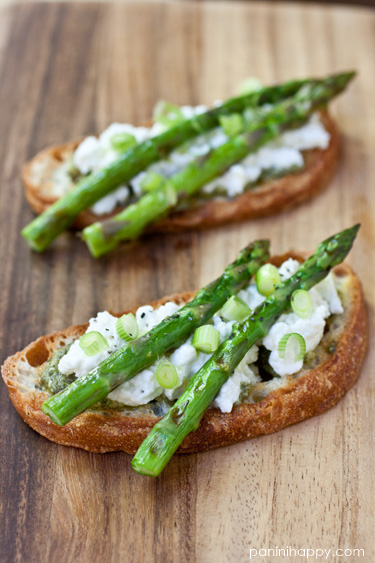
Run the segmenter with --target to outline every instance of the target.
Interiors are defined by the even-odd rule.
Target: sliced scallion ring
[[[116,330],[121,339],[127,342],[133,340],[138,337],[139,330],[137,321],[133,313],[128,313],[130,314],[125,314],[118,318],[116,322]]]
[[[220,314],[225,320],[238,322],[244,319],[250,314],[251,310],[244,301],[237,296],[231,296],[221,309]]]
[[[108,350],[109,346],[108,342],[104,336],[100,333],[96,331],[90,331],[81,336],[79,340],[79,344],[82,349],[87,356],[94,356],[104,351]]]
[[[207,353],[212,353],[216,351],[219,345],[220,339],[220,335],[219,331],[210,325],[204,325],[197,328],[194,334],[192,341],[192,345],[196,350],[201,351]]]
[[[119,152],[124,152],[137,144],[136,140],[134,136],[128,133],[122,132],[124,133],[119,133],[115,134],[111,137],[110,141],[112,148]]]
[[[165,179],[162,175],[150,171],[145,174],[140,183],[141,188],[145,191],[147,192],[151,192],[156,190],[160,188],[166,180]]]
[[[262,295],[267,297],[272,294],[275,290],[276,285],[281,282],[281,278],[277,268],[271,264],[265,264],[257,271],[256,276],[256,284],[258,292]]]
[[[302,335],[295,333],[288,333],[283,336],[280,340],[278,344],[278,353],[279,357],[288,361],[293,362],[302,360],[304,358],[306,351],[306,343]]]
[[[171,127],[184,120],[184,116],[180,107],[164,100],[160,100],[154,107],[153,115],[154,121],[155,121],[164,125],[167,127]]]
[[[165,195],[168,202],[171,207],[175,206],[177,202],[178,198],[177,193],[175,188],[172,184],[171,182],[167,182],[164,189],[165,189]]]
[[[238,86],[237,91],[239,95],[243,95],[260,90],[263,86],[259,79],[255,77],[249,77],[246,79]]]
[[[161,361],[157,367],[155,376],[158,383],[161,387],[168,389],[173,389],[179,385],[179,380],[176,368],[170,361],[166,360],[165,361]]]
[[[219,117],[219,121],[222,128],[225,134],[230,137],[234,136],[238,134],[243,130],[244,124],[243,118],[241,114],[237,113],[235,113],[228,115],[223,115]]]
[[[303,290],[297,290],[293,292],[291,299],[291,306],[294,313],[299,317],[303,319],[307,319],[312,315],[314,308],[312,300],[310,295],[307,291]]]

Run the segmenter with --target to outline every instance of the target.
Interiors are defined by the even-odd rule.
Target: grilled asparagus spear
[[[229,297],[240,290],[250,279],[269,256],[269,241],[261,240],[250,244],[241,251],[234,262],[225,269],[223,275],[203,288],[196,294],[195,298],[184,306],[174,315],[168,317],[146,334],[131,342],[113,354],[88,374],[76,380],[60,393],[51,397],[43,404],[42,409],[57,424],[64,425],[83,411],[106,397],[110,391],[125,381],[129,380],[142,370],[151,365],[167,351],[182,344],[195,329],[206,322],[219,310]]]
[[[345,73],[305,84],[295,95],[271,107],[259,108],[249,121],[243,120],[243,132],[203,157],[199,157],[183,170],[172,177],[159,189],[145,195],[136,203],[130,206],[114,217],[103,222],[96,222],[83,230],[83,238],[93,256],[98,257],[115,248],[121,241],[137,238],[149,224],[167,215],[175,206],[178,200],[193,195],[205,184],[224,172],[231,166],[242,159],[268,141],[278,136],[285,129],[303,122],[307,117],[342,91],[353,77],[353,73]],[[166,189],[170,192],[173,187],[176,197],[166,197]]]
[[[84,178],[65,196],[60,199],[25,227],[22,231],[23,236],[32,250],[39,252],[46,250],[56,237],[69,227],[80,212],[90,207],[97,201],[115,189],[121,184],[128,181],[151,164],[167,156],[169,152],[184,142],[219,125],[219,117],[237,112],[241,112],[250,107],[257,107],[267,103],[274,103],[296,93],[300,87],[311,82],[310,79],[288,82],[256,91],[243,96],[229,99],[222,105],[190,119],[182,121],[163,133],[133,147],[124,152],[119,159],[107,167]]]
[[[163,419],[157,423],[140,447],[132,461],[132,466],[135,471],[145,475],[156,476],[161,472],[185,437],[197,428],[204,413],[229,377],[250,348],[268,333],[276,318],[289,307],[292,293],[297,289],[308,290],[324,278],[334,266],[342,262],[350,250],[360,225],[356,225],[329,238],[320,244],[314,254],[302,264],[293,276],[277,286],[275,292],[269,297],[243,321],[234,325],[232,333],[197,373],[191,379],[185,391]]]

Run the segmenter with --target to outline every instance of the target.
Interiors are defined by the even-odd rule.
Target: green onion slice
[[[263,86],[259,79],[255,77],[249,77],[246,79],[238,86],[237,91],[239,95],[243,95],[260,90]]]
[[[159,174],[149,171],[151,172],[147,172],[143,178],[140,183],[141,188],[145,191],[150,192],[154,191],[158,189],[163,185],[166,180],[164,177]]]
[[[275,290],[276,285],[281,282],[281,278],[277,268],[271,264],[265,264],[257,271],[256,276],[256,284],[258,292],[262,295],[267,297],[272,294]]]
[[[130,313],[129,314],[125,314],[118,318],[116,322],[116,330],[121,339],[128,342],[137,338],[139,333],[138,324],[134,314]]]
[[[291,299],[291,306],[294,313],[299,317],[303,319],[307,319],[312,315],[314,308],[311,296],[307,291],[303,290],[297,290],[293,292]]]
[[[96,331],[89,331],[80,337],[79,344],[82,349],[87,356],[94,356],[104,351],[108,350],[109,346],[108,342],[104,336],[100,333]]]
[[[119,152],[123,152],[127,150],[137,144],[137,142],[134,136],[128,133],[119,133],[115,134],[111,137],[110,141],[112,148]]]
[[[207,353],[213,353],[219,347],[220,335],[219,331],[211,325],[204,325],[196,329],[192,341],[192,345],[196,350],[201,351]]]
[[[168,389],[173,389],[179,385],[179,380],[175,366],[169,361],[165,359],[165,361],[160,362],[157,368],[155,376],[158,383],[161,387]]]
[[[219,117],[219,121],[222,128],[225,134],[230,137],[234,136],[238,134],[242,131],[244,127],[244,123],[242,115],[238,113],[234,113],[229,115],[223,115]]]
[[[171,127],[184,120],[184,116],[180,107],[164,100],[160,100],[154,107],[153,116],[154,121],[158,122],[167,127]]]
[[[243,320],[250,314],[251,310],[244,301],[237,296],[231,296],[221,309],[220,314],[225,320],[238,322]]]
[[[304,358],[306,351],[306,343],[302,335],[295,333],[288,333],[283,336],[280,340],[278,344],[278,351],[279,357],[288,361],[293,362],[301,360]]]
[[[165,195],[168,202],[171,207],[175,206],[177,204],[178,196],[175,188],[172,184],[171,182],[167,182],[165,186]]]

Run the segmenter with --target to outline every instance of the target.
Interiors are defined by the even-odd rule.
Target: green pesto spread
[[[56,350],[51,358],[46,363],[40,373],[40,387],[45,391],[51,394],[55,394],[61,391],[76,379],[75,374],[65,375],[59,371],[58,366],[60,360],[68,351],[71,345],[69,344]]]
[[[76,380],[75,374],[64,375],[59,371],[58,366],[61,359],[68,351],[72,343],[56,350],[52,356],[41,369],[40,374],[39,387],[46,392],[53,395],[61,391],[70,384]],[[93,406],[90,410],[100,411],[105,410],[122,410],[125,406],[121,403],[107,398]]]

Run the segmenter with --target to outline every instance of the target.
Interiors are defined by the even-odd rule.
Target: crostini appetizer
[[[330,180],[338,160],[339,134],[326,109],[327,104],[346,87],[355,74],[348,72],[321,79],[305,79],[262,88],[216,104],[210,109],[204,106],[175,106],[166,102],[157,105],[154,115],[154,123],[148,127],[137,127],[127,124],[112,124],[98,137],[91,136],[79,141],[49,148],[36,155],[24,168],[23,177],[28,201],[39,216],[23,229],[22,234],[32,250],[40,252],[45,250],[60,233],[71,226],[83,230],[82,237],[94,257],[98,257],[114,249],[120,242],[135,239],[146,231],[176,231],[202,228],[273,214],[296,205],[318,193]]]
[[[39,433],[55,442],[101,453],[118,450],[136,454],[132,464],[134,469],[143,474],[156,476],[160,473],[174,452],[196,452],[231,444],[263,434],[268,434],[323,412],[338,402],[359,377],[367,339],[365,306],[360,281],[344,260],[352,245],[358,229],[358,224],[322,242],[310,259],[294,252],[269,259],[267,241],[257,241],[245,248],[219,278],[194,294],[188,293],[173,296],[120,315],[101,312],[87,324],[76,326],[40,338],[7,360],[1,370],[15,407],[24,420]]]

